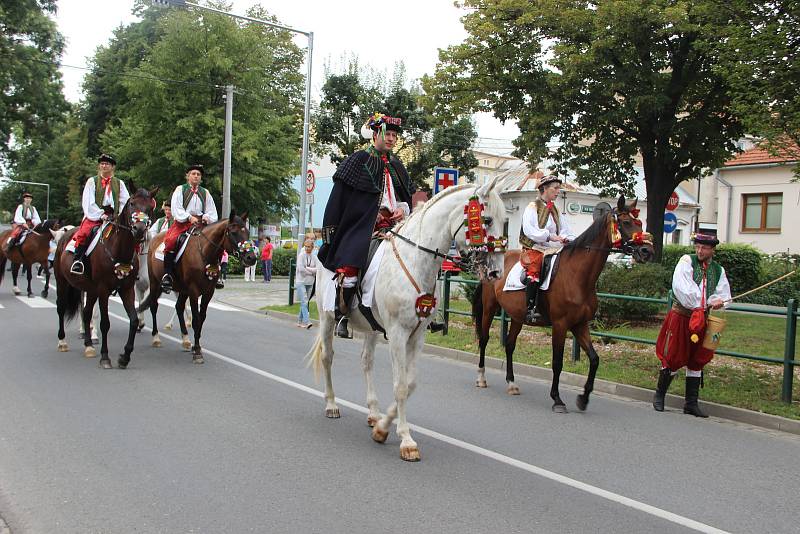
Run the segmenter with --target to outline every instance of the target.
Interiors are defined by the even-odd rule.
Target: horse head
[[[461,223],[467,226],[467,232],[460,232],[461,239],[456,239],[457,247],[467,251],[481,279],[495,279],[502,275],[503,261],[507,241],[504,232],[507,216],[504,202],[499,195],[499,176],[489,182],[476,188],[474,194],[465,208],[467,212],[476,207],[474,200],[482,207],[479,216],[466,213],[465,218]],[[482,224],[483,232],[478,228]]]
[[[244,265],[249,267],[255,264],[257,260],[254,248],[249,240],[249,231],[246,225],[247,217],[247,211],[240,216],[232,210],[229,217],[226,232],[227,238],[224,247],[228,252],[238,256]]]
[[[613,211],[617,228],[621,242],[621,247],[624,252],[631,255],[637,263],[645,263],[653,259],[655,255],[651,234],[643,231],[643,226],[642,221],[638,218],[639,210],[636,206],[638,201],[635,199],[629,204],[627,204],[624,196],[620,196],[617,206]]]
[[[153,213],[156,205],[155,196],[159,189],[159,186],[151,190],[143,188],[137,189],[127,202],[120,215],[123,225],[127,223],[132,234],[137,241],[143,241],[147,235]]]

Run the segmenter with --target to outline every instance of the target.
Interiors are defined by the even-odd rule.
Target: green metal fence
[[[717,354],[756,361],[783,364],[782,401],[791,404],[794,372],[794,367],[800,365],[800,361],[795,361],[795,340],[797,331],[798,303],[793,299],[789,299],[786,308],[767,309],[745,304],[733,304],[727,310],[785,317],[786,327],[784,354],[783,358],[779,358],[761,355],[747,354],[723,349],[717,350]],[[442,300],[441,309],[444,323],[443,336],[448,334],[449,319],[451,314],[470,316],[470,313],[450,308],[451,284],[478,285],[480,281],[451,276],[447,271],[440,279],[442,283]],[[661,304],[668,309],[672,304],[671,295],[666,298],[654,298],[604,293],[598,293],[598,298],[616,299]],[[657,340],[622,335],[609,332],[591,330],[591,336],[655,345]],[[510,320],[503,309],[495,318],[501,320],[501,343],[505,346]],[[580,347],[573,339],[572,350],[572,358],[575,362],[580,359]]]

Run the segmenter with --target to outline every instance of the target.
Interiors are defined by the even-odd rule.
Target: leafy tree
[[[139,184],[160,185],[163,191],[170,191],[183,180],[185,168],[190,163],[203,163],[206,170],[204,181],[216,198],[221,198],[225,116],[224,85],[235,85],[234,106],[231,205],[239,212],[247,210],[255,217],[269,213],[286,213],[296,199],[290,179],[298,171],[301,140],[303,77],[299,70],[304,54],[293,44],[289,33],[253,24],[239,24],[228,17],[196,11],[164,11],[156,30],[159,39],[146,50],[144,58],[123,80],[127,100],[118,122],[111,120],[100,138],[101,145],[116,154],[119,164]],[[249,14],[254,17],[275,20],[261,8],[253,8]]]
[[[66,109],[66,103],[61,92],[61,76],[57,65],[62,53],[64,45],[62,36],[57,32],[55,24],[47,15],[56,11],[55,0],[0,0],[0,156],[14,156],[10,143],[12,134],[17,144],[24,144],[27,139],[50,135],[50,125],[59,118]]]
[[[742,22],[731,17],[722,0],[612,0],[598,3],[570,0],[464,0],[468,12],[462,19],[469,36],[464,42],[442,51],[436,73],[422,82],[443,115],[488,110],[501,120],[518,119],[521,135],[515,142],[517,155],[535,162],[549,155],[548,143],[555,138],[559,143],[553,155],[559,173],[575,170],[579,182],[596,185],[608,192],[632,192],[636,157],[641,157],[646,182],[648,211],[647,228],[654,236],[657,256],[661,254],[664,208],[673,189],[683,181],[700,177],[720,165],[736,151],[735,142],[744,132],[733,112],[729,79],[715,68],[720,64],[718,38],[728,26]]]

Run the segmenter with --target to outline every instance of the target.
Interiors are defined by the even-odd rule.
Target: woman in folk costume
[[[527,309],[526,322],[531,323],[539,322],[543,319],[536,308],[538,291],[541,284],[540,274],[543,257],[545,251],[551,252],[555,249],[559,249],[568,242],[575,239],[566,220],[562,217],[555,203],[561,190],[562,180],[554,175],[549,175],[541,178],[538,185],[539,198],[527,206],[523,214],[520,235],[520,244],[523,250],[520,261],[525,268],[525,273],[523,282],[526,286]]]
[[[83,274],[85,269],[83,262],[85,252],[88,245],[88,238],[93,228],[99,226],[111,217],[118,215],[130,196],[125,183],[114,176],[116,161],[113,157],[107,154],[102,154],[98,159],[98,175],[88,179],[84,187],[82,198],[82,205],[84,217],[79,228],[73,236],[74,248],[74,260],[71,267],[70,272],[74,274]]]
[[[28,192],[22,193],[22,203],[17,206],[12,223],[13,230],[8,241],[8,247],[14,246],[25,229],[32,229],[37,225],[41,224],[41,220],[37,210],[32,204],[33,196]]]
[[[175,248],[179,236],[190,229],[194,225],[215,223],[219,219],[213,198],[206,188],[199,186],[203,176],[203,166],[196,164],[188,167],[186,173],[186,183],[177,187],[172,194],[170,205],[174,221],[167,231],[164,241],[164,273],[161,282],[163,292],[169,293],[172,289],[176,252]]]
[[[150,229],[150,237],[151,239],[160,233],[169,229],[172,225],[174,221],[171,209],[170,201],[164,201],[161,206],[164,213],[164,216],[156,220],[152,225]]]
[[[656,345],[656,352],[661,364],[653,406],[656,411],[664,411],[665,395],[674,376],[681,367],[687,367],[686,376],[684,413],[700,417],[708,417],[699,407],[698,402],[703,367],[713,358],[714,351],[702,346],[709,310],[722,308],[730,303],[731,298],[730,287],[724,268],[712,259],[719,241],[714,235],[696,234],[694,238],[695,254],[682,256],[676,265],[672,280],[673,304],[661,328]]]
[[[394,225],[409,215],[414,188],[407,171],[401,162],[392,152],[401,131],[401,119],[375,113],[365,126],[371,134],[372,144],[365,150],[360,150],[341,162],[333,176],[334,185],[327,204],[323,220],[323,243],[317,256],[325,268],[337,274],[338,293],[336,314],[337,324],[336,336],[350,337],[347,327],[348,308],[357,290],[358,273],[366,268],[369,245],[374,231]]]

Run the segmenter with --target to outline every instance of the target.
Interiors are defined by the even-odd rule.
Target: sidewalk
[[[224,304],[252,311],[258,311],[266,305],[288,305],[288,290],[289,282],[288,277],[274,277],[270,283],[264,283],[262,278],[252,282],[245,282],[242,275],[228,276],[225,284],[225,288],[214,293],[214,300]]]

